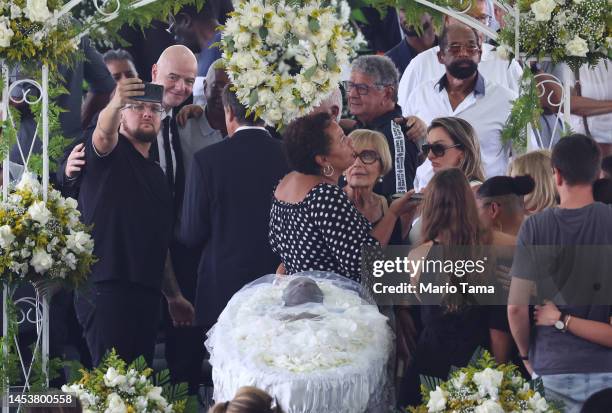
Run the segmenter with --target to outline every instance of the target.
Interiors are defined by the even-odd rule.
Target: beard
[[[134,139],[140,142],[145,143],[151,143],[155,142],[157,137],[157,133],[154,128],[150,130],[144,130],[140,128],[134,129],[129,128],[124,125],[124,129],[127,134]]]
[[[464,59],[466,60],[461,60],[452,62],[447,68],[448,72],[454,77],[458,79],[465,79],[469,78],[475,74],[478,69],[478,64],[471,60]]]

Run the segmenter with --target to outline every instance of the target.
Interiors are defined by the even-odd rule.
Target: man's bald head
[[[195,56],[187,47],[180,45],[174,45],[165,49],[158,59],[157,63],[153,65],[152,72],[152,82],[164,86],[163,104],[167,109],[179,106],[184,101],[191,95],[197,72],[197,60]]]
[[[210,64],[204,83],[204,92],[209,109],[219,114],[223,113],[222,95],[224,87],[230,82],[222,64],[221,58]]]

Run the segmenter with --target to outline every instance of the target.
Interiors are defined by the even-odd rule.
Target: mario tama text
[[[480,259],[428,259],[424,257],[417,259],[410,259],[406,257],[397,257],[392,260],[374,260],[372,268],[372,275],[374,279],[371,290],[375,294],[465,294],[496,294],[495,284],[482,284],[482,280],[486,270],[487,256]],[[466,278],[475,276],[481,279],[477,283],[472,282]],[[403,282],[396,282],[397,278],[409,279]],[[388,282],[390,277],[394,278],[395,282]],[[452,276],[457,280],[451,280]]]

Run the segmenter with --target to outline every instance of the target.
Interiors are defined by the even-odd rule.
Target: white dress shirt
[[[445,66],[439,63],[437,55],[439,49],[439,45],[422,52],[412,59],[402,75],[399,85],[398,92],[398,104],[403,108],[402,112],[404,116],[414,115],[407,111],[408,99],[411,93],[422,83],[429,81],[438,81],[445,73]],[[518,93],[519,91],[519,82],[522,75],[522,68],[515,60],[509,61],[499,58],[493,48],[495,47],[485,42],[482,47],[482,54],[481,61],[478,66],[478,70],[487,80],[501,85]]]
[[[612,68],[610,68],[612,61],[609,59],[601,59],[597,66],[590,68],[584,64],[579,70],[581,89],[581,96],[599,100],[612,100]],[[591,135],[597,142],[612,144],[612,113],[608,113],[600,115],[587,117],[588,124]],[[565,64],[557,65],[553,70],[553,74],[562,80],[568,75],[570,84],[574,88],[575,80],[573,72]],[[583,116],[571,115],[570,120],[570,124],[573,131],[577,133],[585,133],[584,121]]]
[[[453,110],[446,89],[440,86],[439,80],[425,82],[410,95],[406,109],[410,114],[418,117],[429,125],[434,118],[451,116],[458,117],[467,121],[472,125],[479,140],[484,171],[487,178],[499,175],[505,175],[509,158],[509,149],[502,146],[500,135],[502,129],[510,113],[512,105],[511,101],[517,98],[516,93],[502,86],[487,80],[483,75],[479,74],[475,89]],[[417,191],[425,187],[433,175],[431,161],[427,160],[417,169],[414,186]]]
[[[159,131],[157,136],[157,140],[159,160],[159,164],[165,175],[166,173],[167,165],[165,149],[164,150],[163,130],[164,128],[163,123],[167,116],[172,116],[172,109],[171,109],[162,115],[161,123],[161,127]],[[170,148],[172,157],[173,173],[173,179],[176,179],[176,173],[177,169],[176,162],[176,156],[172,142],[174,138],[179,139],[179,137],[174,137],[172,133],[172,127],[169,131],[170,143]]]

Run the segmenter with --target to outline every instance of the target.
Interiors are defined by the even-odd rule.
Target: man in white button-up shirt
[[[398,90],[398,104],[404,109],[402,114],[407,115],[406,108],[410,94],[423,83],[432,80],[437,81],[445,74],[445,67],[439,61],[437,55],[440,50],[439,45],[418,54],[411,60],[401,77]],[[522,68],[515,60],[509,61],[499,58],[494,50],[494,46],[483,42],[481,59],[478,70],[487,80],[504,86],[518,93],[520,80],[522,73]],[[484,24],[489,26],[492,18],[487,12],[487,6],[485,1],[477,1],[474,10],[469,12],[469,15]],[[452,24],[463,24],[451,18],[445,17],[445,26]],[[480,35],[482,42],[484,36]]]
[[[512,100],[516,98],[516,93],[502,86],[489,81],[478,71],[481,54],[481,43],[476,31],[464,25],[455,24],[446,27],[440,40],[441,50],[438,54],[438,60],[446,67],[446,72],[440,79],[423,83],[411,94],[404,109],[406,114],[419,117],[428,125],[434,118],[452,116],[466,120],[474,127],[479,140],[486,177],[505,174],[509,155],[507,148],[502,147],[500,134],[510,112]],[[423,189],[433,174],[430,160],[426,160],[417,170],[414,186],[416,190]]]

